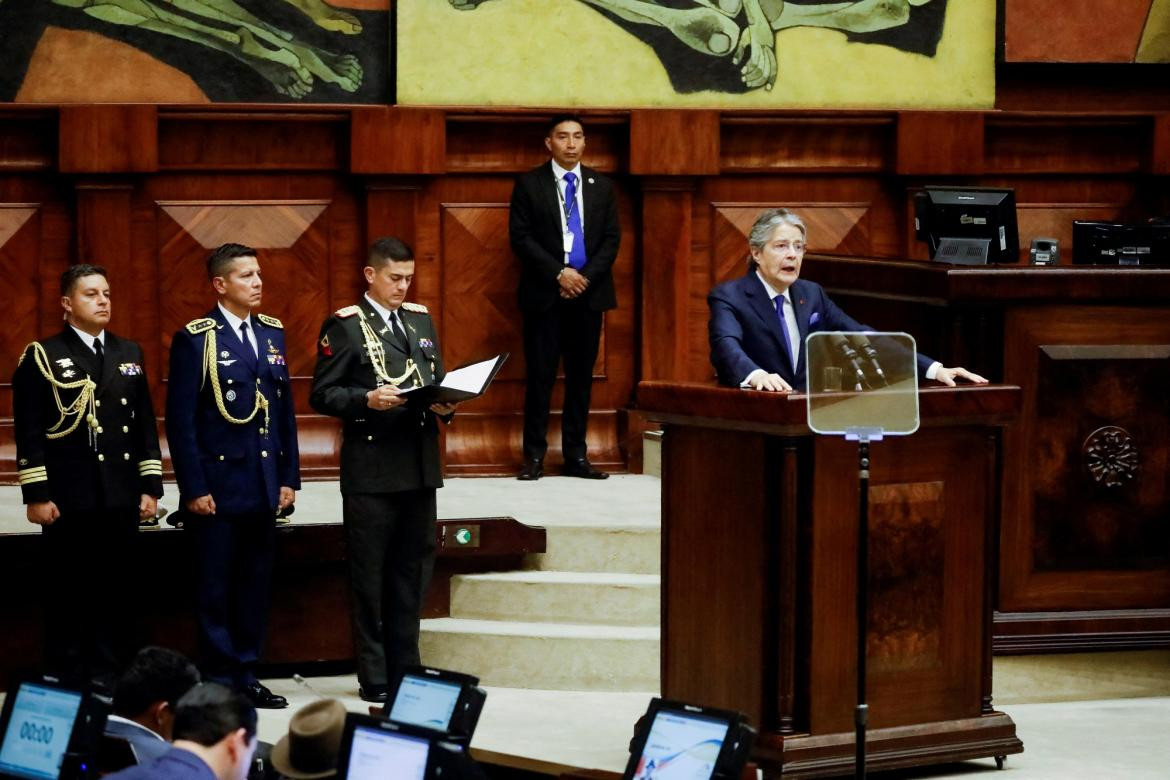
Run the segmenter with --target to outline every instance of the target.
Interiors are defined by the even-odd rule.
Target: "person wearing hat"
[[[318,699],[298,710],[290,720],[288,733],[275,744],[270,755],[270,763],[282,777],[291,780],[313,780],[336,777],[340,746],[346,719],[346,710],[343,704],[335,699]]]

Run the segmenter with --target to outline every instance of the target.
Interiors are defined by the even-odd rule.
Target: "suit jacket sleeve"
[[[517,178],[513,188],[509,214],[509,237],[513,250],[529,272],[554,283],[557,276],[565,266],[563,256],[555,256],[539,243],[537,234],[542,228],[536,196],[536,182],[533,174],[525,174]]]
[[[197,405],[202,379],[202,346],[205,335],[192,336],[185,330],[179,330],[172,341],[166,410],[166,428],[171,457],[181,498],[188,500],[208,495],[210,491],[203,468],[197,440]]]
[[[717,288],[708,295],[710,314],[708,326],[711,355],[710,359],[715,368],[720,381],[725,385],[738,386],[751,372],[761,368],[745,351],[743,345],[744,334],[739,312],[721,289]]]
[[[621,232],[616,198],[609,180],[598,178],[598,182],[605,182],[601,197],[605,200],[604,222],[600,227],[587,222],[585,226],[587,246],[590,242],[588,240],[595,230],[600,230],[602,234],[601,242],[593,252],[589,253],[586,264],[580,271],[591,283],[601,276],[609,272],[616,258],[620,246]]]
[[[41,393],[48,391],[36,366],[32,347],[30,344],[13,376],[13,407],[18,473],[21,477],[22,500],[26,504],[38,503],[51,500],[48,479],[44,472],[35,472],[28,471],[45,467],[45,431],[49,422],[43,419],[43,407],[40,400]]]
[[[140,452],[140,493],[158,498],[163,495],[163,483],[161,474],[142,474],[144,461],[157,461],[148,465],[161,467],[161,451],[158,437],[157,424],[145,368],[144,357],[140,347],[136,347],[137,361],[143,372],[136,378],[141,387],[137,395],[137,405],[135,416],[138,422],[138,429]]]

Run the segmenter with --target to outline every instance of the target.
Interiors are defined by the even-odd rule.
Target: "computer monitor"
[[[992,263],[1017,263],[1019,259],[1019,243],[1014,189],[928,186],[915,196],[915,234],[918,239],[927,243],[932,260],[956,264],[977,265]]]
[[[1079,220],[1073,222],[1073,264],[1080,265],[1156,266],[1170,265],[1170,224],[1163,220],[1149,223],[1129,223]]]
[[[85,774],[88,770],[87,762],[94,753],[105,724],[107,709],[101,702],[86,692],[66,687],[53,677],[16,680],[9,689],[0,718],[0,778],[20,778],[24,780],[64,780]]]
[[[380,718],[348,713],[340,747],[337,777],[343,780],[383,780],[391,776],[399,780],[445,780],[449,778],[480,778],[482,774],[463,746],[448,741],[436,731],[392,722]]]
[[[623,780],[652,780],[656,778],[670,778],[674,780],[707,780],[739,777],[747,758],[755,733],[745,722],[741,713],[692,705],[655,698],[640,721]]]
[[[420,666],[407,668],[401,678],[387,709],[388,718],[394,722],[432,729],[459,741],[470,743],[487,695],[478,685],[478,678],[465,674]]]

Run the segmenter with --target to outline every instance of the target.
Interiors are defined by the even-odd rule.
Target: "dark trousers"
[[[45,604],[45,658],[47,670],[69,680],[81,682],[94,678],[111,683],[136,649],[137,625],[129,605],[134,603],[132,564],[138,521],[137,507],[113,510],[66,511],[52,524],[42,528],[42,540]]]
[[[562,451],[566,461],[585,458],[587,454],[586,434],[591,392],[593,366],[597,358],[603,313],[590,310],[584,301],[577,299],[558,303],[546,311],[524,311],[524,343],[527,374],[524,413],[523,449],[525,460],[543,459],[547,450],[547,434],[550,406],[559,362],[563,356],[565,386],[562,419]]]
[[[353,626],[356,644],[358,680],[363,687],[386,685],[397,680],[403,667],[419,664],[419,624],[423,601],[434,566],[435,548],[436,493],[433,487],[415,490],[380,494],[348,494],[343,496],[343,515],[347,534]]]
[[[186,526],[192,537],[195,554],[197,623],[201,664],[205,678],[231,686],[242,687],[256,681],[255,670],[266,635],[275,541],[275,525],[272,511],[241,514],[187,515]]]

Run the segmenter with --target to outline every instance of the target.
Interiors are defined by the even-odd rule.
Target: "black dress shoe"
[[[371,685],[369,686],[359,686],[359,697],[364,701],[372,703],[381,704],[387,702],[389,690],[387,685]]]
[[[530,459],[524,466],[517,479],[524,481],[532,481],[540,479],[543,475],[543,463],[542,459]]]
[[[609,474],[594,468],[590,462],[585,458],[567,461],[564,466],[563,475],[568,476],[589,479],[607,479]]]
[[[288,702],[285,697],[275,694],[265,686],[257,681],[245,686],[242,692],[257,709],[282,709],[288,707]]]

